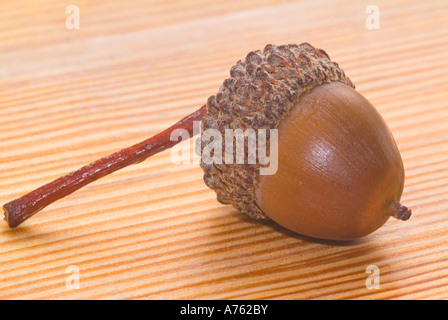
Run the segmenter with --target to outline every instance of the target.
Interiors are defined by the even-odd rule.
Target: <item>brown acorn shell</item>
[[[202,131],[209,129],[218,129],[224,138],[225,129],[257,129],[277,129],[281,120],[288,115],[291,109],[299,100],[302,94],[311,90],[322,83],[337,81],[355,87],[337,63],[331,61],[325,51],[315,48],[307,43],[297,45],[293,44],[278,46],[270,44],[265,47],[263,51],[253,51],[231,68],[230,77],[224,81],[217,94],[209,97],[206,107],[207,113],[202,120]],[[223,159],[222,164],[216,163],[208,164],[201,160],[201,167],[204,172],[204,180],[207,186],[216,191],[218,201],[224,204],[230,204],[240,211],[256,219],[267,219],[266,215],[260,210],[256,203],[255,196],[260,166],[257,158],[256,164],[250,164],[246,161],[242,164],[226,164]],[[201,147],[201,153],[207,144],[202,140]],[[269,151],[269,136],[266,143]],[[223,154],[225,149],[223,137]]]

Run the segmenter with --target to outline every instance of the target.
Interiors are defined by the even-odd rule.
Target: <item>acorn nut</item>
[[[324,51],[305,43],[300,45],[267,45],[264,50],[251,52],[231,69],[230,78],[224,81],[217,94],[210,97],[206,105],[166,130],[149,139],[96,161],[4,205],[5,217],[10,227],[15,227],[49,204],[102,177],[128,165],[137,163],[176,144],[168,138],[174,129],[185,128],[191,136],[194,122],[202,119],[202,132],[211,129],[216,130],[224,136],[227,129],[278,129],[278,168],[275,174],[261,176],[260,171],[264,165],[257,161],[253,163],[221,163],[201,161],[206,185],[216,191],[220,203],[228,204],[256,219],[270,219],[282,226],[300,234],[321,239],[350,240],[366,236],[381,227],[391,216],[401,220],[408,220],[412,211],[399,203],[403,191],[405,174],[401,157],[393,137],[384,120],[371,104],[355,90],[354,85],[336,63],[331,61]],[[202,152],[207,147],[203,139],[199,146]],[[267,145],[274,142],[267,136]]]
[[[231,70],[231,78],[225,81],[217,94],[208,100],[206,114],[203,121],[203,129],[215,128],[223,132],[228,128],[278,128],[278,171],[272,175],[259,175],[260,164],[201,164],[206,184],[217,192],[219,201],[231,205],[257,219],[270,219],[297,233],[321,239],[348,240],[365,236],[382,226],[390,216],[406,221],[412,212],[399,203],[404,184],[404,170],[402,160],[394,139],[381,116],[369,102],[355,90],[353,84],[336,63],[331,61],[325,52],[305,43],[300,45],[266,46],[263,52],[257,51],[249,53],[246,58],[238,62]]]

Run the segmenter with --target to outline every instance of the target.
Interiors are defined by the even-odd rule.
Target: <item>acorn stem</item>
[[[403,205],[397,201],[394,201],[391,206],[392,212],[391,216],[397,219],[405,221],[409,219],[412,213],[412,210]]]
[[[193,121],[200,121],[207,112],[205,105],[167,129],[144,141],[95,161],[79,169],[57,179],[19,198],[8,203],[3,206],[5,218],[10,228],[14,228],[53,202],[66,196],[96,180],[129,165],[138,163],[150,157],[175,145],[181,141],[170,141],[171,132],[176,129],[184,129],[188,131],[190,138],[193,134]]]

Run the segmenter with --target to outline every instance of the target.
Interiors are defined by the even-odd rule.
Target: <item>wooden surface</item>
[[[0,223],[0,299],[7,299],[351,299],[448,299],[448,4],[446,0],[422,1],[374,1],[380,10],[380,30],[366,28],[366,9],[371,1],[83,1],[44,1],[1,1],[0,6],[0,204],[5,203],[35,188],[98,158],[145,139],[165,128],[205,103],[208,97],[216,92],[234,64],[251,50],[262,49],[267,43],[282,44],[308,42],[327,51],[385,118],[395,137],[403,158],[407,177],[402,202],[413,209],[413,217],[407,222],[392,220],[376,232],[361,240],[345,244],[311,240],[291,233],[277,226],[250,221],[230,207],[217,203],[214,192],[202,182],[202,171],[198,165],[173,165],[166,151],[142,163],[112,174],[53,204],[18,228],[10,231],[5,222]],[[80,30],[66,29],[66,6],[76,4],[80,10]],[[366,288],[368,265],[376,265],[380,272],[380,289]],[[68,266],[79,267],[80,289],[67,288]]]

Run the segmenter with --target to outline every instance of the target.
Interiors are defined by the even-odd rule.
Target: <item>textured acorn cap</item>
[[[277,129],[282,119],[287,116],[294,105],[299,101],[302,94],[323,83],[338,81],[346,84],[354,88],[353,84],[336,63],[331,61],[325,51],[315,48],[306,42],[300,45],[287,45],[277,46],[270,44],[265,47],[263,51],[253,51],[231,68],[230,77],[224,81],[217,94],[210,97],[207,102],[207,112],[202,121],[202,131],[209,129],[217,129],[225,137],[225,129],[240,129],[244,131],[248,129]],[[201,161],[201,167],[204,172],[204,180],[207,186],[216,191],[218,201],[224,204],[231,204],[240,211],[256,219],[267,219],[266,215],[258,208],[255,198],[255,192],[258,180],[260,165],[257,157],[256,164],[248,164],[246,153],[244,164],[208,163]],[[201,144],[201,152],[207,144],[204,140]],[[224,137],[221,142],[225,151]],[[266,143],[269,151],[269,136]]]

